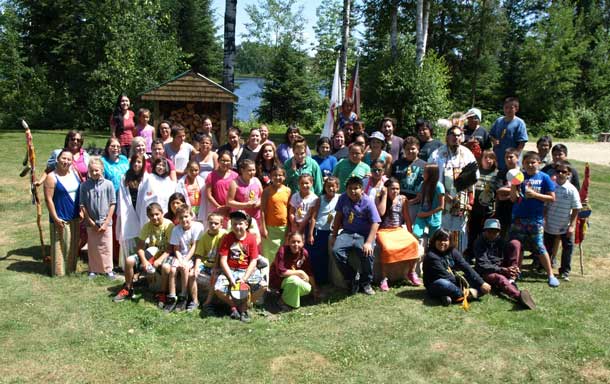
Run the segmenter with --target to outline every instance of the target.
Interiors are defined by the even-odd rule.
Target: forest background
[[[403,133],[409,133],[416,118],[437,119],[476,106],[483,111],[485,125],[500,115],[503,97],[516,94],[521,100],[521,114],[533,134],[548,133],[557,137],[590,136],[610,128],[610,2],[602,0],[560,1],[520,0],[451,1],[447,0],[334,0],[320,2],[316,15],[313,44],[303,40],[303,8],[297,0],[259,0],[259,4],[247,6],[248,20],[236,20],[247,25],[233,62],[237,75],[255,75],[266,79],[257,119],[281,125],[296,123],[310,132],[320,132],[329,101],[320,95],[329,90],[341,40],[345,4],[349,2],[348,74],[359,61],[363,119],[370,128],[384,115],[395,116]],[[120,92],[135,98],[138,94],[191,68],[222,84],[223,73],[223,16],[212,11],[211,0],[82,0],[8,0],[0,1],[0,129],[16,129],[18,119],[25,116],[34,128],[107,130],[107,119]],[[417,7],[429,10],[425,59],[416,62]],[[237,0],[226,0],[227,6],[235,5]]]

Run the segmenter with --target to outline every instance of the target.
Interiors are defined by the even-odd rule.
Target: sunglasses
[[[562,174],[566,174],[571,173],[567,170],[556,170],[557,173]]]
[[[377,169],[372,169],[372,172],[379,173],[383,172],[385,170],[381,169],[375,168]]]

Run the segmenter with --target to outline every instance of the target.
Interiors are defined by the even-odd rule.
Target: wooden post
[[[227,119],[229,111],[229,103],[222,102],[224,103],[220,103],[220,107],[221,111],[219,136],[218,139],[219,143],[227,143],[228,133]]]
[[[160,118],[160,104],[158,100],[157,99],[154,103],[153,118],[153,126],[155,129],[156,130],[159,125],[161,121]]]

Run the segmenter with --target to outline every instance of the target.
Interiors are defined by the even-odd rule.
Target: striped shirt
[[[554,235],[558,235],[566,233],[569,225],[572,209],[581,209],[582,207],[578,190],[568,180],[562,185],[556,184],[555,195],[555,201],[547,205],[547,213],[544,228],[545,232]]]

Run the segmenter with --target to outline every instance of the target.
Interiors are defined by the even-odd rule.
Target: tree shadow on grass
[[[7,270],[23,273],[38,274],[48,276],[49,274],[49,269],[48,264],[42,262],[42,255],[40,245],[23,248],[19,248],[11,250],[4,256],[0,257],[0,261],[8,261],[15,260],[7,268]],[[33,260],[27,260],[27,258],[31,258]],[[47,246],[46,248],[47,252],[49,249]]]
[[[428,295],[423,287],[420,287],[416,289],[407,289],[397,292],[396,295],[398,297],[422,302],[425,306],[440,306],[441,304],[439,300],[432,298]]]

